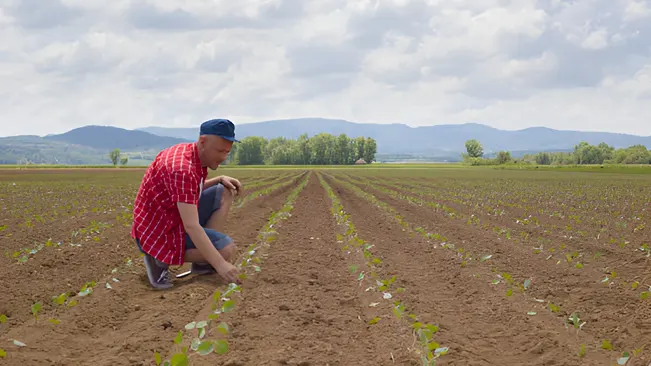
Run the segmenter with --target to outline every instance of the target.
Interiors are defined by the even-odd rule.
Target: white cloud
[[[418,125],[473,122],[486,123],[498,128],[515,129],[539,125],[563,129],[597,130],[651,135],[648,117],[651,112],[651,3],[647,0],[589,0],[579,1],[539,0],[425,0],[351,0],[245,0],[237,2],[221,0],[118,0],[106,3],[98,0],[0,0],[0,110],[0,135],[57,133],[88,124],[104,124],[130,128],[146,126],[196,126],[206,118],[227,117],[238,123],[268,119],[313,116],[349,119],[353,121]]]

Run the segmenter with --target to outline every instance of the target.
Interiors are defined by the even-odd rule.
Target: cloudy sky
[[[451,123],[477,122],[508,130],[535,126],[651,135],[651,0],[237,0],[0,0],[0,135],[59,133],[88,123],[133,128],[152,125],[192,127],[211,117],[230,118],[237,123],[283,118],[308,117],[339,118],[357,122],[404,123],[412,126]]]

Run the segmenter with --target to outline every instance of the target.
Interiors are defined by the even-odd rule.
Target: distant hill
[[[311,136],[324,132],[336,135],[344,133],[350,137],[364,136],[374,138],[377,142],[377,157],[384,161],[415,160],[428,161],[458,161],[468,139],[477,139],[483,144],[485,155],[489,156],[501,150],[509,150],[515,158],[525,153],[545,151],[570,151],[582,140],[594,145],[604,142],[618,149],[638,144],[651,147],[651,137],[611,133],[568,131],[537,127],[514,131],[501,130],[477,123],[439,125],[413,128],[403,124],[365,124],[339,120],[316,118],[298,119],[276,120],[242,124],[236,124],[236,136],[241,139],[248,136],[279,137],[296,138],[305,133]],[[199,127],[189,128],[176,128],[150,127],[133,130],[104,126],[91,125],[74,129],[62,134],[44,136],[17,136],[0,138],[0,164],[20,164],[26,162],[46,164],[109,164],[109,152],[117,147],[130,158],[131,163],[148,164],[160,150],[180,142],[195,141],[198,136]]]
[[[0,138],[0,164],[24,164],[28,162],[35,164],[65,164],[70,165],[91,164],[95,165],[110,164],[109,153],[116,148],[120,149],[123,154],[129,156],[130,164],[148,164],[160,150],[177,143],[187,141],[179,138],[158,136],[147,132],[104,126],[84,126],[62,134],[50,135],[44,137],[29,135],[17,136]]]
[[[289,138],[295,138],[304,133],[310,136],[323,132],[334,134],[344,133],[351,137],[362,136],[372,137],[377,141],[379,154],[412,154],[434,156],[453,156],[458,159],[460,153],[465,151],[465,142],[469,139],[476,139],[481,142],[487,154],[501,150],[533,152],[559,150],[570,150],[582,140],[594,145],[603,142],[618,148],[639,144],[651,147],[651,136],[644,137],[626,134],[556,130],[542,127],[529,128],[515,131],[501,130],[477,123],[439,125],[420,127],[412,127],[402,124],[387,124],[355,123],[343,120],[312,118],[278,120],[241,124],[236,124],[236,136],[240,138],[255,135],[271,138],[283,136]],[[162,136],[196,139],[198,128],[177,128],[147,127],[139,130]]]
[[[134,130],[130,130],[107,126],[99,126],[91,125],[74,129],[62,134],[45,136],[44,139],[72,144],[85,146],[97,149],[110,150],[117,148],[123,150],[161,149],[187,140],[182,138],[162,136],[149,133],[144,131]]]

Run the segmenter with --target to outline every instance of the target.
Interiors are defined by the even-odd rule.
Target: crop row
[[[423,228],[412,225],[406,221],[402,215],[394,208],[370,194],[368,189],[363,189],[349,182],[340,180],[334,177],[329,177],[334,181],[349,188],[354,193],[386,211],[392,217],[407,231],[413,231],[419,233],[428,239],[436,239],[439,243],[437,247],[453,250],[461,262],[460,265],[465,267],[473,263],[481,264],[484,263],[491,266],[491,271],[496,275],[491,282],[493,285],[506,284],[506,291],[505,295],[507,298],[513,296],[516,290],[524,294],[529,290],[533,282],[531,276],[532,274],[527,275],[518,268],[508,266],[508,262],[504,262],[506,267],[500,269],[495,264],[500,262],[498,257],[490,253],[473,253],[469,250],[458,246],[453,243],[442,233],[434,233],[426,232]],[[547,308],[552,314],[557,314],[562,310],[559,306],[547,300],[534,298],[535,301],[541,303],[547,303]],[[577,326],[581,324],[574,324],[578,316],[576,312],[568,315],[572,324]],[[522,279],[517,280],[515,275],[508,273],[514,271],[521,272]],[[648,292],[642,292],[640,296],[643,301],[648,296]],[[539,279],[538,282],[543,283],[547,281]],[[603,340],[604,344],[608,344],[609,340]],[[619,293],[623,292],[618,287]]]
[[[219,290],[215,291],[211,299],[212,312],[204,319],[191,322],[185,325],[184,329],[180,330],[174,340],[174,344],[181,347],[180,351],[172,354],[170,358],[164,361],[160,353],[155,351],[154,358],[155,365],[178,366],[187,365],[194,355],[204,356],[212,353],[223,354],[229,352],[229,342],[225,339],[210,340],[206,338],[214,330],[224,336],[228,335],[230,330],[228,323],[220,318],[225,318],[225,314],[235,310],[236,306],[235,295],[243,293],[243,286],[231,283],[223,293]],[[310,173],[302,174],[303,178],[297,187],[291,191],[281,209],[271,214],[265,226],[260,230],[255,242],[250,245],[244,252],[237,266],[240,271],[240,279],[244,280],[249,277],[261,271],[261,265],[266,251],[277,237],[277,230],[282,221],[291,216],[295,200],[306,185],[310,177]],[[181,345],[189,340],[189,344]]]
[[[68,291],[52,296],[48,305],[43,301],[37,301],[32,304],[30,308],[35,324],[39,324],[40,319],[47,317],[47,323],[57,326],[62,322],[56,316],[56,314],[78,305],[85,298],[92,295],[98,288],[110,291],[121,282],[119,278],[121,273],[127,273],[127,271],[133,271],[133,258],[127,257],[122,264],[112,269],[110,273],[100,277],[105,278],[111,277],[103,285],[96,280],[90,280],[84,283],[78,291]],[[30,346],[18,339],[10,339],[13,345],[19,348]],[[11,318],[4,314],[0,314],[0,330]],[[8,357],[7,351],[0,347],[0,358]]]
[[[384,261],[372,252],[373,245],[367,242],[359,236],[354,226],[336,194],[324,179],[321,174],[317,172],[320,183],[326,191],[332,202],[331,211],[343,233],[337,234],[337,242],[343,244],[342,250],[350,255],[356,253],[361,261],[360,266],[351,266],[350,271],[356,277],[360,284],[365,283],[366,291],[375,291],[382,294],[382,299],[387,301],[392,300],[392,313],[397,319],[407,321],[419,341],[421,348],[418,353],[423,365],[435,365],[437,359],[448,353],[449,348],[442,346],[433,338],[440,328],[436,325],[421,322],[416,314],[408,310],[408,306],[400,298],[400,294],[406,290],[400,287],[391,292],[392,286],[397,280],[397,276],[386,277],[382,275],[379,265]],[[382,318],[377,317],[369,320],[369,326],[378,323]],[[379,305],[378,302],[370,305]]]
[[[571,235],[574,230],[576,236],[587,236],[595,237],[601,234],[601,240],[606,239],[603,234],[611,234],[608,238],[619,239],[629,234],[641,233],[649,222],[649,201],[640,196],[642,187],[638,184],[627,187],[625,183],[617,182],[608,185],[604,183],[590,187],[583,183],[578,184],[571,181],[563,181],[553,186],[536,184],[529,181],[510,180],[506,182],[502,181],[473,182],[473,187],[464,189],[462,185],[468,182],[460,181],[414,184],[393,178],[373,179],[421,195],[428,195],[433,199],[444,203],[464,205],[474,212],[495,217],[507,216],[516,218],[522,224],[544,225],[548,221],[547,226],[557,232],[565,232]],[[597,232],[589,235],[584,232],[587,224],[591,225]],[[576,228],[583,225],[583,231]]]
[[[43,242],[37,243],[31,248],[24,248],[12,251],[5,249],[5,256],[14,259],[20,263],[24,263],[41,251],[47,248],[57,248],[67,244],[73,247],[77,247],[89,242],[99,242],[102,231],[117,224],[123,226],[130,226],[133,218],[132,204],[127,205],[129,206],[108,210],[111,212],[122,210],[115,218],[104,221],[91,220],[89,223],[71,232],[69,240],[62,238],[49,238]],[[244,205],[252,200],[268,195],[279,189],[287,186],[299,178],[298,174],[280,182],[274,183],[271,186],[251,192],[239,200],[238,204],[233,208],[234,210],[241,209]],[[272,182],[277,180],[272,179]]]
[[[603,254],[599,251],[592,253],[588,252],[595,246],[590,246],[586,249],[575,247],[580,245],[566,236],[552,238],[532,235],[528,231],[499,226],[494,223],[483,222],[474,215],[466,216],[462,213],[436,202],[428,201],[416,196],[406,194],[396,189],[385,188],[380,184],[364,181],[357,181],[357,184],[362,184],[367,188],[385,193],[393,198],[403,200],[413,205],[429,207],[441,213],[443,217],[450,219],[456,219],[470,225],[474,225],[486,231],[490,230],[505,239],[523,244],[535,243],[531,248],[531,253],[538,255],[547,250],[547,255],[543,256],[545,261],[553,261],[558,265],[566,263],[580,269],[593,262],[598,263],[603,259]],[[604,284],[615,285],[614,281],[617,276],[617,270],[612,263],[606,275],[599,278]],[[633,290],[639,289],[644,290],[645,288],[640,286],[639,278],[630,278],[628,282],[621,283],[620,286],[629,286]],[[644,257],[649,257],[649,247],[644,245],[632,251],[642,252]],[[641,291],[640,298],[644,299],[649,296],[649,291]],[[555,239],[560,242],[558,249],[553,245]]]

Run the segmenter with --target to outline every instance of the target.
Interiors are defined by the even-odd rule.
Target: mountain
[[[162,136],[153,134],[143,131],[125,129],[107,126],[99,126],[91,125],[74,129],[65,133],[56,135],[48,135],[43,138],[47,140],[63,142],[75,145],[80,145],[105,150],[111,150],[115,148],[123,150],[161,149],[187,140],[182,138]]]
[[[402,124],[387,124],[357,123],[341,120],[314,118],[275,120],[242,124],[236,124],[236,135],[238,139],[255,135],[271,138],[283,136],[289,138],[296,138],[305,132],[310,136],[323,132],[334,134],[344,133],[351,137],[361,136],[372,137],[377,141],[379,154],[408,154],[457,156],[465,150],[465,142],[470,139],[476,139],[480,141],[486,153],[496,152],[501,150],[518,151],[533,151],[570,150],[582,140],[594,145],[604,142],[617,148],[621,148],[639,144],[651,147],[651,136],[639,136],[627,134],[558,130],[542,127],[536,127],[513,131],[501,130],[477,123],[455,124],[413,127]],[[178,128],[146,127],[139,130],[162,136],[196,139],[198,128]]]
[[[316,118],[276,120],[242,124],[236,124],[236,136],[240,139],[251,136],[298,138],[303,133],[312,136],[323,132],[337,135],[344,133],[350,137],[364,136],[374,138],[377,142],[379,160],[390,161],[405,159],[428,161],[459,161],[461,152],[465,152],[465,142],[470,139],[480,140],[487,157],[501,150],[511,151],[513,156],[542,151],[571,151],[575,145],[583,141],[593,144],[604,142],[617,148],[623,148],[639,144],[651,147],[651,137],[611,133],[556,130],[542,127],[536,127],[513,131],[501,130],[477,123],[453,124],[418,127],[411,127],[404,124],[388,124],[356,123],[343,120]],[[133,130],[114,127],[90,125],[74,129],[65,133],[41,137],[29,135],[0,138],[0,164],[18,164],[28,162],[44,164],[110,164],[109,152],[116,148],[129,157],[130,164],[148,164],[160,150],[180,142],[197,141],[199,126],[192,128],[179,128],[149,127]]]
[[[129,156],[130,165],[141,164],[148,164],[160,150],[177,143],[188,141],[180,138],[158,136],[147,132],[104,126],[84,126],[61,134],[44,136],[26,135],[0,138],[0,164],[23,164],[27,162],[38,164],[63,164],[72,165],[87,164],[96,165],[111,164],[108,153],[116,148],[120,149],[122,154]]]

